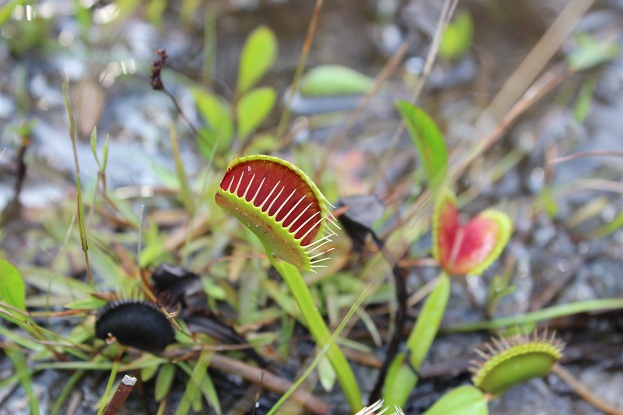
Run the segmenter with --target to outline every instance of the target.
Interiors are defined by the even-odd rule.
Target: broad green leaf
[[[249,35],[242,50],[240,61],[239,74],[237,86],[237,95],[241,95],[256,84],[273,65],[277,52],[277,41],[272,31],[265,26],[260,26]]]
[[[237,118],[238,122],[238,137],[245,137],[252,133],[266,118],[270,113],[274,107],[276,100],[276,94],[273,88],[267,87],[262,87],[250,91],[241,97],[236,107]]]
[[[396,103],[397,109],[404,121],[418,151],[430,185],[435,188],[444,180],[447,173],[447,149],[442,135],[433,120],[421,109],[413,105],[406,101],[402,100]]]
[[[488,403],[484,393],[474,386],[470,385],[458,387],[445,394],[430,408],[423,415],[488,415]]]
[[[159,402],[167,396],[169,392],[174,378],[176,367],[173,363],[168,363],[163,365],[158,373],[156,380],[155,393],[155,400]]]
[[[144,382],[148,382],[157,372],[159,368],[159,365],[152,365],[154,366],[149,366],[141,368],[141,380]]]
[[[470,15],[467,10],[461,10],[447,27],[443,36],[439,49],[439,55],[446,59],[453,60],[461,57],[468,51],[471,46],[473,35],[473,23]]]
[[[450,279],[448,275],[441,273],[437,285],[429,295],[424,304],[415,326],[407,339],[407,352],[403,352],[397,355],[390,365],[383,390],[383,398],[388,406],[396,405],[402,408],[418,381],[418,377],[414,372],[412,368],[419,370],[436,336],[448,302],[450,291]],[[405,361],[408,357],[409,362]]]
[[[330,361],[324,356],[319,362],[317,369],[319,375],[319,379],[320,383],[325,391],[331,391],[336,381],[336,374],[331,365]]]
[[[201,89],[194,89],[193,94],[199,111],[207,125],[207,132],[202,134],[202,138],[210,153],[216,146],[217,151],[228,147],[233,135],[233,122],[231,113],[227,102],[221,98],[211,93]]]
[[[25,311],[25,285],[19,272],[15,267],[5,260],[0,258],[0,300],[18,309]]]
[[[615,40],[597,40],[591,36],[586,34],[580,33],[576,37],[578,48],[567,57],[568,64],[572,70],[579,71],[591,68],[603,63],[611,60],[617,57],[619,52],[619,48]]]
[[[438,284],[429,295],[423,306],[415,326],[407,339],[407,347],[410,352],[410,357],[411,363],[415,368],[420,368],[421,364],[426,356],[436,335],[445,311],[450,293],[450,278],[443,273],[439,278]]]
[[[11,15],[14,9],[18,4],[22,4],[25,0],[13,0],[6,4],[0,8],[0,26],[2,26],[7,22]]]
[[[371,89],[374,84],[374,79],[368,77],[350,68],[337,65],[323,65],[314,68],[307,72],[301,79],[299,85],[299,91],[301,95],[308,96],[332,96],[365,94]]]

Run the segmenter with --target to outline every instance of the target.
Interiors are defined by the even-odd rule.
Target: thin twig
[[[279,394],[285,394],[291,387],[291,382],[259,368],[247,364],[238,360],[219,354],[214,354],[211,359],[210,366],[215,369],[240,376],[248,381]],[[309,411],[316,414],[324,414],[328,413],[329,409],[328,405],[320,399],[315,397],[308,392],[302,389],[297,389],[292,393],[291,398],[300,403]]]
[[[160,57],[152,65],[152,74],[150,77],[150,84],[152,89],[161,91],[167,95],[173,103],[179,114],[189,127],[198,140],[201,138],[200,134],[196,128],[185,114],[176,98],[167,90],[162,81],[161,72],[164,67],[168,55],[164,49],[159,49],[154,52]]]
[[[623,157],[623,151],[609,150],[593,150],[591,151],[587,151],[579,152],[559,157],[549,160],[548,164],[556,164],[585,157],[596,156],[604,156]]]
[[[396,301],[397,305],[395,318],[394,329],[387,350],[383,365],[378,373],[376,383],[368,399],[369,404],[380,399],[386,376],[390,366],[399,351],[400,345],[403,339],[404,328],[406,321],[408,294],[404,275],[399,267],[397,262],[384,247],[385,245],[384,241],[377,237],[375,233],[371,231],[370,233],[374,241],[386,260],[392,267],[392,274],[394,278]]]
[[[276,133],[276,137],[278,140],[283,137],[291,114],[291,102],[298,88],[298,84],[307,60],[316,29],[318,20],[324,1],[322,0],[317,0],[315,6],[308,29],[297,67],[293,79],[291,88],[288,95],[288,99],[283,111]]]
[[[81,179],[80,170],[77,152],[77,148],[75,130],[75,115],[72,102],[69,93],[69,82],[65,81],[62,86],[64,98],[69,120],[69,132],[72,148],[76,174],[76,183],[77,193],[76,197],[77,211],[77,216],[80,234],[81,244],[83,252],[87,274],[90,285],[94,288],[94,283],[89,260],[88,251],[88,241],[86,233],[86,229],[84,220]]]
[[[446,28],[456,7],[458,0],[445,0],[443,6],[437,25],[437,29],[433,38],[425,63],[422,73],[417,82],[410,98],[410,103],[414,104],[417,102],[422,90],[431,71],[434,63]],[[378,183],[386,170],[388,164],[393,158],[393,151],[389,150],[385,155],[378,165],[374,178],[370,183]],[[395,149],[399,139],[403,132],[405,127],[405,122],[401,121],[392,136],[388,149]]]
[[[395,72],[402,60],[408,50],[408,43],[404,42],[391,57],[376,77],[372,87],[359,101],[355,109],[351,112],[346,121],[345,125],[341,131],[339,136],[335,137],[337,131],[336,127],[330,132],[327,141],[327,145],[326,154],[333,154],[338,147],[348,138],[348,135],[355,123],[363,113],[373,98],[391,75]],[[319,166],[316,170],[316,178],[321,172],[325,170],[330,159],[329,157],[322,157]]]
[[[616,408],[605,402],[585,386],[561,365],[557,364],[552,368],[552,372],[556,374],[559,378],[579,395],[584,400],[598,409],[609,415],[623,415],[623,411]]]

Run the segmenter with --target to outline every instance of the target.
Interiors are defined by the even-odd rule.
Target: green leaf
[[[37,415],[40,413],[38,403],[38,399],[33,389],[32,372],[29,368],[25,356],[16,347],[7,347],[5,350],[7,355],[14,365],[16,373],[20,374],[19,379],[25,394],[28,400],[28,406],[30,409],[30,414]]]
[[[433,120],[421,109],[404,100],[396,102],[397,109],[404,121],[418,151],[430,185],[435,188],[444,180],[447,173],[447,149],[442,135]]]
[[[175,169],[179,187],[179,196],[180,200],[188,212],[192,215],[195,210],[194,198],[190,186],[190,182],[184,166],[184,162],[181,156],[177,135],[172,120],[169,126],[170,130],[171,144],[173,156],[175,164]]]
[[[454,60],[461,57],[468,51],[471,46],[473,38],[473,24],[471,16],[467,10],[463,10],[459,13],[458,13],[451,23],[449,23],[444,33],[439,49],[439,55],[444,58],[450,60]]]
[[[6,4],[0,8],[0,27],[4,25],[7,22],[11,15],[15,7],[19,4],[23,4],[24,0],[13,0]]]
[[[581,123],[585,120],[589,113],[591,108],[592,99],[594,91],[597,81],[597,73],[591,73],[583,82],[578,93],[576,104],[574,110],[574,114],[577,121]]]
[[[319,362],[317,369],[319,376],[319,380],[321,385],[325,391],[331,391],[336,381],[336,374],[331,365],[330,361],[324,356]]]
[[[193,94],[199,111],[207,125],[207,131],[201,137],[207,147],[209,154],[215,148],[219,151],[228,147],[233,136],[233,122],[229,104],[223,99],[204,90],[198,88],[193,90]]]
[[[619,52],[619,48],[615,40],[598,40],[587,34],[581,33],[576,36],[578,46],[576,50],[570,54],[567,58],[568,63],[571,69],[577,71],[585,70],[611,60],[617,57]]]
[[[301,95],[308,96],[329,96],[352,95],[362,95],[368,92],[374,86],[374,79],[368,77],[350,68],[337,65],[322,65],[314,68],[307,72],[301,79],[299,85],[299,91]]]
[[[19,272],[15,267],[5,260],[0,258],[0,300],[20,310],[25,311],[25,285]]]
[[[273,88],[267,87],[261,87],[250,91],[243,96],[238,102],[236,108],[236,112],[238,123],[238,137],[245,137],[252,133],[266,118],[270,113],[274,107],[276,100],[276,94]]]
[[[222,413],[219,399],[213,384],[207,372],[207,368],[213,355],[213,351],[204,351],[201,355],[191,371],[189,366],[185,363],[179,365],[189,375],[189,379],[184,393],[175,414],[180,415],[188,413],[190,404],[197,402],[201,405],[201,393],[210,404],[213,410],[218,414]]]
[[[163,364],[160,370],[156,379],[155,394],[155,400],[159,402],[167,396],[169,392],[174,378],[176,367],[175,365],[171,363]]]
[[[403,352],[397,355],[390,365],[383,391],[383,397],[387,405],[403,407],[412,391],[416,386],[418,379],[412,368],[419,370],[422,362],[427,354],[437,333],[446,308],[450,292],[450,279],[448,275],[441,273],[437,285],[429,295],[424,304],[415,326],[407,339],[407,352]],[[406,361],[408,356],[410,365]]]
[[[610,299],[600,299],[574,302],[550,307],[534,311],[507,317],[504,317],[493,320],[480,322],[468,323],[457,326],[443,329],[445,333],[454,333],[496,329],[528,323],[545,321],[551,319],[558,318],[581,313],[608,310],[623,310],[623,299],[616,298]]]
[[[450,293],[450,279],[446,274],[442,274],[437,285],[427,298],[423,306],[415,326],[407,339],[407,347],[410,352],[410,356],[411,364],[418,369],[428,352],[436,335],[445,311]]]
[[[430,408],[423,415],[488,415],[488,404],[487,399],[483,392],[471,385],[467,385],[458,387],[445,394]]]
[[[64,305],[65,309],[78,309],[91,310],[101,308],[107,304],[107,302],[98,298],[94,297],[89,297],[84,299],[73,301]]]
[[[246,41],[241,54],[240,63],[239,74],[237,86],[237,95],[241,95],[256,84],[273,65],[277,52],[277,41],[272,31],[265,26],[260,26],[250,34]]]

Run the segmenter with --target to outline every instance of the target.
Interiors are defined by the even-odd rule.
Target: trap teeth
[[[330,237],[336,234],[330,226],[336,222],[327,209],[328,202],[306,174],[288,162],[275,157],[260,155],[254,155],[236,159],[230,163],[215,196],[216,203],[247,226],[269,249],[274,256],[305,270],[321,267],[317,258],[318,253],[325,254],[329,249],[311,253],[318,247],[317,243],[323,244],[331,241]]]

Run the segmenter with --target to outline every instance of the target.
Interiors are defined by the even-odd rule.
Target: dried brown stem
[[[291,387],[292,383],[271,373],[256,367],[248,365],[241,361],[218,354],[214,354],[211,359],[210,366],[215,369],[234,374],[242,377],[248,381],[266,389],[282,395],[286,393]],[[315,414],[327,414],[329,411],[329,406],[324,402],[302,389],[297,389],[291,394],[291,398],[303,406],[309,411]]]
[[[126,400],[130,394],[136,382],[136,378],[125,375],[119,384],[113,396],[103,412],[103,415],[116,415],[122,407]]]
[[[297,67],[293,79],[291,89],[289,93],[288,101],[285,106],[276,133],[276,138],[280,139],[284,136],[291,113],[291,101],[295,94],[298,88],[298,84],[307,60],[316,29],[319,17],[324,1],[322,0],[316,0],[315,7],[310,22]]]
[[[562,366],[557,364],[552,368],[552,372],[556,374],[560,379],[577,393],[581,397],[596,408],[609,415],[623,415],[623,411],[614,407],[607,403],[597,396],[585,386],[568,371]]]

